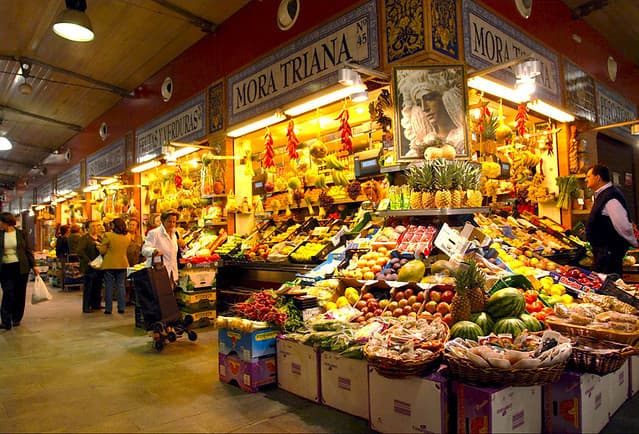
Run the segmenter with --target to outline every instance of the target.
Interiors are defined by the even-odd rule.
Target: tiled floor
[[[28,305],[22,325],[9,331],[0,330],[0,432],[307,432],[369,432],[367,422],[310,402],[273,387],[261,392],[250,394],[218,381],[217,352],[217,332],[211,328],[198,329],[199,338],[194,344],[185,338],[170,344],[160,354],[152,349],[149,336],[139,329],[135,329],[133,307],[128,307],[125,314],[81,313],[81,294],[77,292],[65,293],[53,288],[54,300],[36,305]]]
[[[108,316],[100,312],[81,314],[81,296],[78,292],[64,293],[54,289],[52,301],[33,306],[28,305],[22,325],[10,331],[0,331],[0,432],[322,432],[370,432],[366,421],[305,400],[273,387],[262,392],[250,394],[218,381],[217,354],[217,333],[211,328],[199,329],[199,339],[194,344],[185,339],[168,345],[161,354],[151,348],[150,339],[143,331],[134,328],[133,309],[129,307],[124,315],[115,314]],[[638,399],[625,404],[605,429],[605,433],[636,432]]]

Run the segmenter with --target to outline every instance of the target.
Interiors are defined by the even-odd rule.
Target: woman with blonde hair
[[[112,310],[113,294],[114,287],[117,289],[117,299],[118,313],[124,313],[126,304],[125,291],[126,270],[129,265],[127,257],[127,251],[130,241],[126,222],[121,218],[117,218],[112,221],[112,232],[106,232],[103,236],[99,250],[103,257],[102,270],[104,270],[105,286],[105,314],[111,314]]]

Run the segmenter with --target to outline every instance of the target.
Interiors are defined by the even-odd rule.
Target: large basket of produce
[[[426,319],[391,320],[389,327],[371,337],[364,348],[364,354],[370,365],[374,367],[379,374],[391,378],[403,378],[407,376],[421,374],[433,366],[440,358],[444,344],[448,340],[449,331],[448,326],[441,319],[437,318],[431,321]]]
[[[639,308],[639,300],[637,288],[627,284],[621,279],[614,279],[619,276],[609,275],[600,288],[599,292],[608,295],[613,296],[622,301],[636,308]]]
[[[564,335],[572,337],[587,337],[599,340],[605,340],[635,346],[639,345],[639,331],[628,332],[609,328],[603,328],[603,325],[600,326],[591,324],[585,325],[580,325],[566,322],[565,320],[555,317],[547,317],[545,322],[551,329],[559,332]]]
[[[541,336],[524,333],[514,340],[509,336],[502,335],[498,336],[492,335],[478,342],[473,340],[457,338],[446,343],[444,355],[452,377],[464,383],[495,386],[527,386],[548,384],[558,381],[564,370],[571,353],[571,344],[568,339],[553,331],[546,331]]]
[[[579,336],[573,339],[573,348],[568,367],[577,371],[603,375],[614,372],[620,368],[629,357],[637,352],[635,348],[631,346],[614,342],[601,340],[585,336]]]

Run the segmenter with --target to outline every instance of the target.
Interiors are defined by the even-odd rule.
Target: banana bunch
[[[342,186],[347,186],[349,183],[348,179],[344,170],[338,170],[336,169],[332,171],[332,176],[333,182],[335,185]]]
[[[326,178],[326,176],[322,174],[319,174],[316,178],[314,183],[315,187],[319,188],[323,190],[324,190],[328,188]]]
[[[536,155],[530,151],[526,150],[517,154],[514,160],[515,164],[519,164],[526,167],[531,168],[529,167],[534,167],[538,164],[540,160],[539,156]]]
[[[344,170],[347,166],[337,158],[334,154],[330,154],[325,157],[323,161],[327,168],[329,169],[340,170]]]
[[[347,192],[344,186],[336,185],[333,186],[329,188],[328,194],[334,198],[332,199],[339,200],[346,199],[347,195]]]

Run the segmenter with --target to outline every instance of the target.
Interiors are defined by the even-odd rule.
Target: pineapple
[[[435,168],[435,177],[437,188],[435,195],[435,208],[450,208],[452,199],[451,194],[452,180],[451,165],[444,161],[440,161]]]
[[[469,295],[469,278],[470,276],[466,270],[466,267],[460,266],[454,274],[456,282],[456,291],[451,302],[450,311],[452,317],[453,323],[461,321],[469,321],[471,318],[471,303]]]
[[[411,189],[409,202],[410,204],[410,209],[420,209],[423,207],[421,197],[422,196],[421,189],[421,184],[420,180],[421,174],[421,169],[415,166],[410,166],[406,173],[407,183]]]
[[[422,188],[422,194],[421,199],[423,208],[433,208],[435,207],[434,203],[435,199],[434,188],[434,170],[432,165],[426,162],[422,168],[421,184]]]
[[[474,165],[467,163],[469,167],[467,182],[468,182],[468,188],[466,192],[466,203],[468,207],[481,207],[483,200],[483,195],[480,190],[481,168],[480,166]]]
[[[451,206],[454,208],[458,208],[462,207],[463,193],[461,189],[461,185],[463,174],[463,161],[459,161],[455,160],[450,163],[451,167],[452,165],[451,172],[452,181],[451,200]]]

